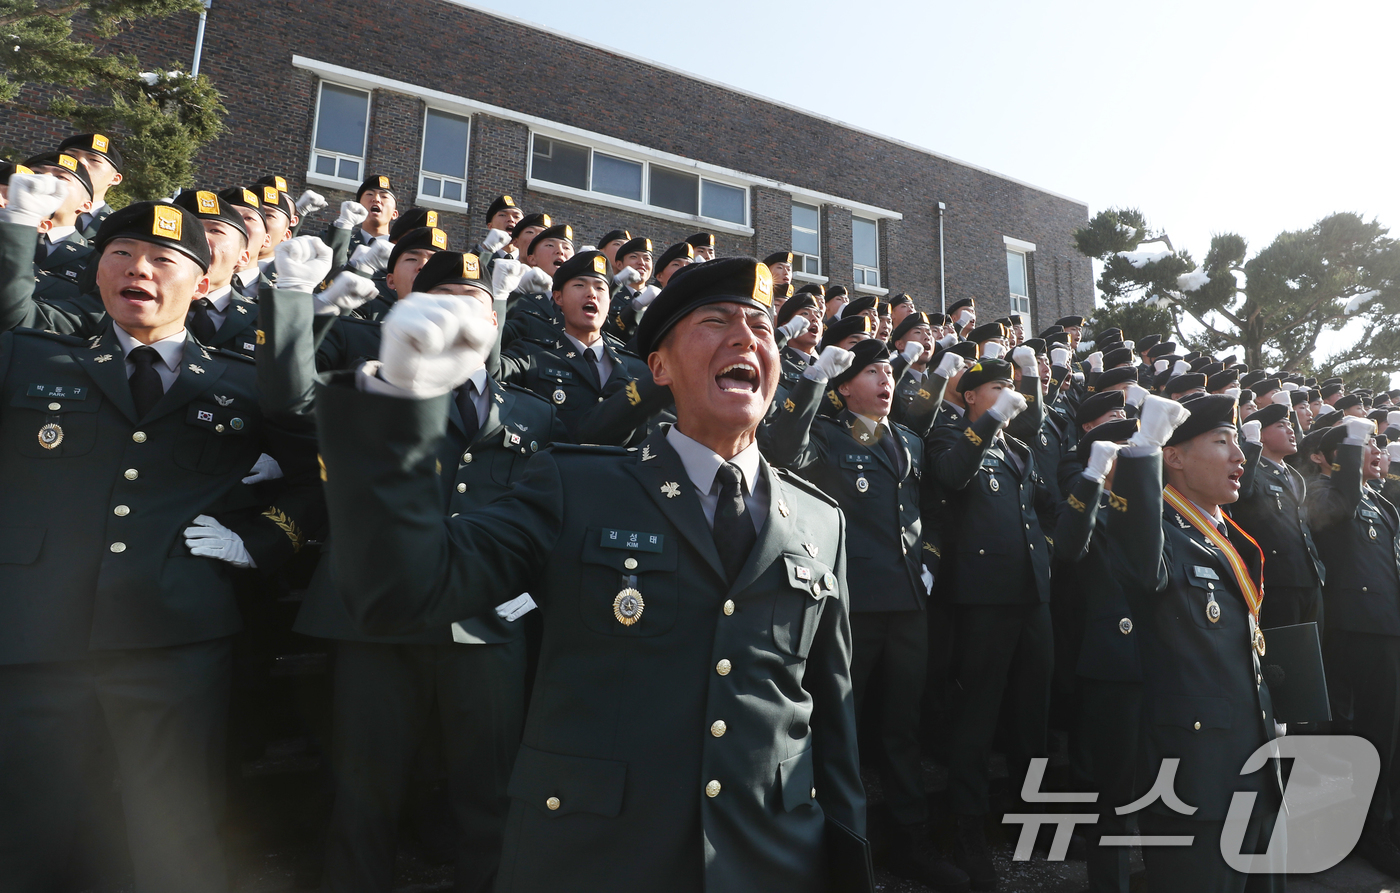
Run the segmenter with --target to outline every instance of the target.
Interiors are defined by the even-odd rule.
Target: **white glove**
[[[1282,382],[1282,389],[1286,391],[1292,391],[1297,389],[1298,387],[1297,383],[1293,382]]]
[[[322,210],[328,206],[327,200],[320,194],[309,189],[304,191],[295,203],[298,214],[302,216]]]
[[[1135,347],[1135,341],[1131,340],[1125,340],[1122,345],[1127,348],[1135,354],[1136,354]]]
[[[945,352],[941,358],[939,363],[935,370],[935,374],[947,380],[957,373],[964,367],[965,363],[964,358],[957,354],[950,352]]]
[[[1172,368],[1172,376],[1175,377],[1189,372],[1190,364],[1184,360],[1177,360]]]
[[[817,382],[828,381],[846,371],[852,365],[855,353],[830,344],[821,353],[817,360],[803,371],[804,377]]]
[[[1096,351],[1085,357],[1088,363],[1091,371],[1096,372],[1103,372],[1103,353],[1100,351]]]
[[[1159,374],[1167,370],[1170,364],[1168,360],[1160,359],[1153,362],[1153,367],[1154,373]]]
[[[491,272],[492,282],[491,287],[493,299],[497,301],[504,301],[518,288],[527,268],[520,262],[513,259],[499,258],[492,261]]]
[[[482,246],[488,251],[493,253],[499,250],[511,242],[512,237],[505,231],[497,229],[491,229],[482,241]]]
[[[1350,416],[1342,420],[1342,424],[1345,426],[1346,432],[1343,443],[1349,445],[1364,445],[1375,432],[1375,423],[1369,419]]]
[[[639,312],[646,309],[656,298],[662,289],[654,284],[643,289],[639,295],[631,301],[633,309]]]
[[[344,270],[338,274],[326,289],[313,295],[315,303],[315,314],[320,315],[338,315],[355,309],[377,296],[378,290],[373,281],[350,270]]]
[[[997,399],[993,405],[988,409],[988,413],[1004,425],[1008,423],[1028,407],[1028,403],[1024,396],[1011,388],[1005,388],[999,392]]]
[[[1260,422],[1256,420],[1247,421],[1241,426],[1241,430],[1246,442],[1256,444],[1261,442],[1261,431],[1262,427]]]
[[[1011,351],[1010,358],[1020,369],[1023,376],[1038,376],[1039,370],[1037,358],[1034,349],[1023,346],[1018,346]]]
[[[613,277],[612,282],[614,286],[631,286],[641,282],[643,279],[642,274],[634,268],[630,267],[625,267]]]
[[[1280,390],[1272,394],[1270,400],[1271,403],[1291,408],[1292,402],[1291,393],[1287,390]]]
[[[283,478],[284,474],[278,462],[268,454],[262,453],[252,467],[249,475],[242,479],[243,484],[252,484],[269,480],[275,480]]]
[[[238,535],[210,516],[201,514],[194,519],[193,525],[184,530],[185,544],[193,555],[220,560],[240,568],[255,568],[256,564]]]
[[[789,341],[809,330],[811,326],[811,321],[805,317],[796,314],[790,321],[782,326],[779,331],[784,334]]]
[[[1129,439],[1129,446],[1158,448],[1164,445],[1171,437],[1176,428],[1190,416],[1190,410],[1175,401],[1149,394],[1145,399],[1140,414],[1140,429]]]
[[[1400,462],[1400,441],[1388,443],[1387,450],[1390,463]]]
[[[1100,440],[1090,444],[1090,455],[1083,476],[1087,479],[1103,483],[1113,464],[1119,449],[1119,445],[1110,441]]]
[[[1387,413],[1387,427],[1393,427],[1400,426],[1400,410],[1392,410]]]
[[[1076,383],[1081,384],[1085,381],[1085,374],[1081,371],[1072,371],[1072,377]]]
[[[905,361],[910,364],[914,363],[918,358],[922,356],[925,350],[925,346],[917,341],[907,342],[901,353]]]
[[[357,247],[352,253],[347,264],[370,277],[384,273],[393,250],[394,245],[386,239],[376,239],[370,243]]]
[[[8,187],[6,208],[0,209],[0,221],[23,226],[37,227],[40,222],[52,216],[62,203],[67,194],[67,184],[50,174],[20,174],[16,173],[11,175]]]
[[[960,340],[955,333],[950,333],[935,342],[938,347],[945,350],[957,344]]]
[[[931,594],[932,587],[934,582],[934,577],[927,567],[921,567],[920,578],[926,590],[926,594]]]
[[[1067,367],[1070,359],[1070,351],[1062,347],[1056,347],[1051,350],[1050,354],[1051,366]]]
[[[381,326],[380,375],[383,380],[422,399],[446,394],[467,380],[472,373],[483,366],[496,337],[496,331],[482,302],[462,299],[456,296],[412,293],[395,303]]]
[[[339,215],[333,223],[334,226],[341,229],[350,230],[367,220],[368,211],[364,206],[354,201],[346,201],[341,203]]]
[[[1125,403],[1127,406],[1138,407],[1142,406],[1143,402],[1149,394],[1147,389],[1135,383],[1130,383],[1126,389],[1125,396]]]
[[[1242,389],[1238,387],[1231,387],[1223,390],[1221,393],[1232,397],[1238,400],[1242,393]]]
[[[552,294],[553,281],[551,276],[542,269],[537,267],[531,267],[526,270],[520,282],[519,289],[528,294]]]
[[[275,247],[274,266],[277,273],[276,289],[310,293],[330,272],[333,255],[331,248],[318,237],[307,235],[284,241]]]
[[[965,326],[970,322],[975,321],[975,314],[970,308],[965,308],[960,311],[955,319],[958,326]]]
[[[982,359],[994,360],[1001,358],[1005,349],[1001,344],[995,342],[991,342],[986,344],[981,355]]]

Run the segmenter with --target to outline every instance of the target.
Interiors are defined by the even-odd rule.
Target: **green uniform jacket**
[[[768,519],[739,578],[727,584],[712,534],[682,463],[658,431],[639,450],[561,448],[539,453],[508,497],[445,521],[433,457],[446,426],[448,397],[405,401],[323,383],[316,396],[334,537],[346,547],[333,553],[352,611],[370,632],[393,633],[438,626],[488,610],[500,592],[530,591],[545,614],[536,690],[509,789],[512,800],[497,887],[498,891],[759,891],[824,889],[824,813],[863,835],[864,815],[849,673],[850,641],[843,518],[829,498],[799,479],[762,465],[770,490]],[[637,589],[646,604],[640,617],[625,626],[615,599],[625,588]]]
[[[584,439],[585,430],[596,435],[595,416],[608,399],[620,394],[633,406],[651,405],[654,401],[641,391],[642,384],[652,381],[649,368],[643,360],[622,351],[616,341],[605,335],[605,351],[613,365],[606,383],[598,386],[596,372],[578,352],[573,343],[557,332],[549,341],[518,341],[505,347],[499,358],[499,369],[487,368],[492,377],[524,387],[551,402],[572,441],[601,442],[595,438]],[[646,425],[641,424],[629,431],[609,431],[613,438],[605,442],[618,445],[634,445],[647,435]],[[647,392],[658,401],[664,400],[668,392],[654,392]]]
[[[87,240],[79,234],[75,233],[57,245],[46,257],[40,258],[36,249],[34,261],[34,290],[37,296],[46,299],[76,298],[84,289],[84,273],[94,253]]]
[[[1240,446],[1246,457],[1245,470],[1240,482],[1239,500],[1229,508],[1230,516],[1258,542],[1265,555],[1265,586],[1314,587],[1325,583],[1325,570],[1314,542],[1305,503],[1308,488],[1301,474],[1287,467],[1263,462],[1261,444],[1242,442]]]

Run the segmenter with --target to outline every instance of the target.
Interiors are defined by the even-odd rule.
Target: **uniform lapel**
[[[759,531],[757,540],[731,591],[740,592],[750,585],[772,564],[780,558],[785,547],[795,541],[796,532],[790,517],[781,483],[766,461],[761,459],[759,474],[766,477],[768,484],[768,512],[763,528]]]
[[[211,345],[221,348],[255,324],[256,316],[256,304],[245,300],[235,292],[227,307],[223,323],[218,329]]]
[[[72,354],[93,381],[122,413],[134,424],[139,421],[127,377],[123,351],[114,334],[113,325],[109,320],[100,333],[92,338],[87,346],[72,348]]]
[[[499,433],[515,399],[514,395],[505,392],[496,381],[488,376],[487,381],[487,388],[488,410],[487,417],[473,442],[480,442]]]
[[[721,578],[725,578],[725,570],[715,545],[712,530],[707,522],[693,484],[689,478],[679,456],[666,440],[663,429],[657,429],[644,442],[639,460],[628,468],[642,485],[642,489],[662,511],[667,518],[702,556]]]
[[[189,402],[211,387],[223,374],[226,368],[220,363],[214,362],[193,337],[187,337],[184,346],[184,353],[178,376],[162,397],[150,411],[148,418],[153,420],[176,410]]]

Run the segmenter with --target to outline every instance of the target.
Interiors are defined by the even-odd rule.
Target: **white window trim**
[[[805,202],[792,201],[789,210],[789,234],[791,239],[793,232],[798,228],[796,222],[792,220],[792,213],[791,206],[799,204],[816,212],[817,220],[817,228],[813,231],[817,237],[818,247],[818,253],[814,255],[792,249],[794,257],[793,272],[794,278],[798,273],[796,262],[798,257],[815,257],[819,269],[823,269],[825,265],[825,259],[820,250],[822,238],[822,207],[818,205],[812,205]],[[803,276],[815,278],[815,274],[808,274],[801,270]],[[808,229],[803,227],[804,232]]]
[[[1006,248],[1023,254],[1028,253],[1032,253],[1036,251],[1036,247],[1035,243],[1026,241],[1003,235],[1003,240]]]
[[[1022,259],[1023,269],[1025,276],[1027,291],[1029,293],[1030,277],[1030,266],[1026,258],[1027,254],[1034,252],[1034,244],[1004,236],[1007,254],[1018,254]],[[1019,295],[1010,289],[1010,283],[1008,278],[1008,307],[1011,313],[1029,320],[1030,312],[1030,294]],[[1023,311],[1016,308],[1013,303],[1016,298],[1024,298],[1028,310]],[[1029,250],[1020,246],[1031,245]]]
[[[825,285],[830,281],[829,276],[809,274],[801,271],[793,270],[791,274],[791,279],[795,281],[800,281],[804,283],[813,283]]]
[[[426,125],[429,111],[436,111],[461,117],[465,117],[468,123],[468,131],[464,162],[463,195],[469,195],[470,175],[470,150],[473,122],[471,114],[465,115],[455,110],[444,109],[424,103],[420,143],[420,162],[417,174],[415,205],[452,212],[461,212],[470,208],[467,200],[458,201],[422,193],[422,180],[425,174],[442,179],[456,180],[457,178],[425,171],[422,165],[422,157],[426,147]]]
[[[337,189],[344,189],[348,186],[352,192],[364,180],[347,180],[341,177],[324,175],[314,171],[315,157],[319,150],[315,147],[316,136],[318,132],[321,107],[320,101],[323,85],[327,83],[347,89],[366,93],[366,115],[365,130],[362,141],[362,151],[359,157],[361,173],[365,173],[369,126],[373,108],[373,88],[361,85],[345,83],[323,76],[318,82],[316,89],[317,95],[306,178],[311,184]],[[342,158],[342,153],[325,152]]]
[[[857,292],[879,296],[886,296],[891,293],[888,288],[873,286],[862,284],[857,284],[852,287]]]
[[[736,185],[765,188],[787,193],[794,198],[817,204],[830,204],[879,219],[903,220],[902,212],[872,205],[664,152],[486,103],[401,81],[293,54],[292,67],[311,72],[327,80],[359,89],[385,89],[419,98],[441,108],[465,114],[479,113],[529,126],[533,130],[571,142],[596,143],[611,153],[622,152],[637,154],[668,166],[684,170],[689,169],[715,180],[733,180]],[[569,197],[595,200],[596,193],[589,193]],[[659,217],[662,210],[644,206]],[[693,219],[687,214],[677,219]],[[550,184],[557,189],[569,188]]]
[[[540,180],[529,178],[526,184],[529,190],[577,200],[591,204],[636,212],[641,215],[696,224],[703,227],[708,231],[721,232],[750,237],[754,234],[754,228],[725,221],[677,212],[644,203]]]
[[[879,220],[852,214],[853,227],[856,220],[874,225],[876,229],[876,265],[861,264],[852,259],[853,280],[855,269],[869,270],[873,271],[883,280],[883,272],[880,265]],[[888,289],[883,289],[879,286],[871,286],[861,283],[857,286],[866,289],[868,293],[888,294]]]

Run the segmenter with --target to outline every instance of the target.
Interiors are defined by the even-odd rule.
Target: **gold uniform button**
[[[815,800],[816,795],[816,791],[814,787],[810,789],[810,797]]]
[[[456,487],[457,492],[462,493],[466,492],[468,486],[464,483],[459,483]]]
[[[561,800],[557,797],[552,796],[546,799],[546,807],[551,811],[560,809],[561,804]]]
[[[123,476],[128,480],[136,480],[139,476],[138,470],[131,468],[124,471]]]
[[[722,720],[717,720],[711,725],[710,730],[712,735],[717,738],[722,737],[727,730],[727,724]]]
[[[979,549],[978,555],[986,555],[985,550]]]
[[[119,505],[114,508],[114,514],[119,517],[126,517],[130,512],[130,508],[125,505]]]
[[[216,424],[215,427],[216,433],[222,433],[225,429],[223,424]]]
[[[132,440],[136,443],[144,443],[147,439],[147,434],[143,431],[135,431],[132,435]]]
[[[732,668],[731,662],[727,659],[721,659],[716,666],[716,670],[719,675],[724,676],[728,675]]]
[[[48,404],[48,410],[53,411],[57,411],[61,409],[61,404],[56,402],[52,402]]]
[[[716,780],[712,780],[707,783],[705,790],[706,795],[711,798],[717,797],[721,790],[721,784]]]
[[[625,559],[624,564],[625,569],[630,570],[635,570],[638,566],[638,561],[634,558],[629,557]]]
[[[1198,720],[1194,724],[1194,729],[1196,730],[1200,730],[1201,728],[1201,724]]]
[[[471,452],[464,452],[462,460],[464,464],[471,464],[473,460],[473,456]]]
[[[735,602],[732,600],[726,600],[723,606],[723,612],[727,617],[733,614],[735,610]]]
[[[109,548],[112,553],[122,553],[127,549],[126,544],[119,542],[113,542]]]

